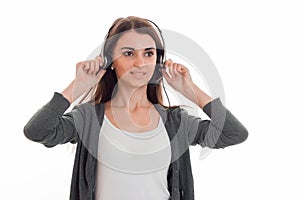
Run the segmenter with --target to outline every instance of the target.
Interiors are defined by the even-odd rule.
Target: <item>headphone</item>
[[[156,63],[155,71],[151,80],[150,79],[150,83],[155,83],[155,84],[159,83],[159,81],[163,79],[162,70],[163,69],[165,69],[165,67],[164,63],[166,59],[165,52],[165,43],[162,32],[158,26],[152,21],[148,19],[146,20],[151,23],[152,23],[157,30],[159,36],[162,44],[162,48],[157,50],[157,57],[158,63]]]
[[[162,81],[163,88],[167,98],[170,108],[170,102],[163,82],[163,78],[162,69],[166,69],[164,63],[166,59],[165,52],[165,43],[161,29],[157,26],[157,24],[152,21],[148,19],[145,19],[154,26],[150,27],[144,27],[147,28],[152,28],[156,29],[156,33],[157,31],[159,36],[162,44],[162,48],[156,50],[157,52],[157,59],[154,73],[152,77],[149,82],[151,84],[159,84],[160,81]],[[110,67],[112,65],[113,61],[111,57],[107,55],[107,42],[109,38],[109,34],[114,27],[117,23],[113,25],[112,25],[108,31],[108,32],[105,37],[104,42],[102,45],[101,50],[99,55],[103,60],[103,64],[99,67],[100,69],[95,73],[97,74],[102,69],[106,69]]]

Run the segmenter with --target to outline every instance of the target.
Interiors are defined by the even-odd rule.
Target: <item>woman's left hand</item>
[[[193,84],[193,82],[189,72],[188,68],[181,64],[177,63],[172,63],[174,62],[170,59],[168,59],[164,64],[166,68],[167,69],[162,70],[162,73],[168,84],[174,88],[177,91],[184,95],[185,95],[185,91],[187,91]],[[167,72],[168,70],[169,74]]]

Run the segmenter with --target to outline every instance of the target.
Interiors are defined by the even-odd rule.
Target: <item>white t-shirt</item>
[[[138,200],[167,200],[170,194],[169,193],[167,183],[167,174],[170,162],[171,162],[171,151],[169,138],[161,117],[158,125],[154,130],[143,132],[128,132],[120,130],[111,123],[105,115],[99,137],[98,157],[96,187],[96,200],[119,200],[123,199]]]

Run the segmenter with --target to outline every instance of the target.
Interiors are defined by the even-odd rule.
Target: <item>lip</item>
[[[144,78],[146,74],[146,72],[135,71],[131,71],[130,74],[137,78]]]
[[[145,74],[147,72],[139,71],[132,71],[129,73],[144,73]]]

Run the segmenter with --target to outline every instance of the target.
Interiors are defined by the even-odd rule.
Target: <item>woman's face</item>
[[[154,73],[157,55],[156,54],[156,47],[155,42],[150,35],[138,33],[133,30],[131,30],[122,35],[117,42],[113,52],[113,64],[119,83],[125,84],[132,87],[140,87],[147,84],[151,78]]]

